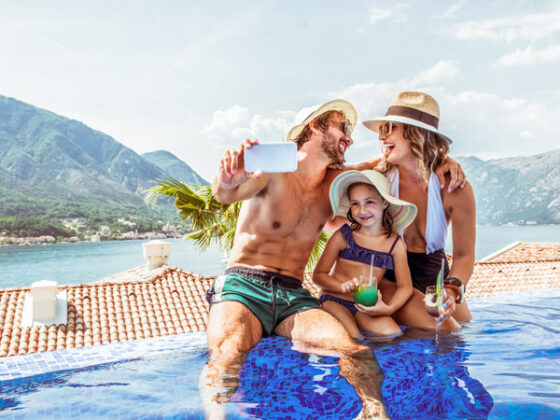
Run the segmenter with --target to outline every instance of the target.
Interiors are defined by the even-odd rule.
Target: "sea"
[[[0,288],[25,287],[38,280],[53,280],[60,284],[81,284],[96,281],[133,268],[145,263],[142,244],[149,242],[145,240],[63,243],[26,246],[10,246],[0,247]],[[477,226],[476,259],[481,259],[517,241],[528,242],[551,242],[560,243],[560,225],[532,225],[528,226]],[[194,246],[193,242],[182,239],[166,239],[171,245],[171,254],[168,264],[179,267],[191,272],[203,275],[215,275],[223,272],[225,265],[225,257],[214,243],[207,251],[201,252]],[[449,232],[446,251],[451,253],[451,232]]]

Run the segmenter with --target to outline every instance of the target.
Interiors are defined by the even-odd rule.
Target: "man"
[[[348,101],[336,100],[322,105],[289,133],[288,139],[298,144],[297,169],[294,173],[247,173],[244,168],[244,151],[258,142],[246,140],[238,150],[228,151],[221,158],[218,176],[213,183],[212,192],[221,203],[243,202],[237,226],[236,233],[225,276],[217,278],[208,295],[211,306],[207,330],[210,360],[201,380],[201,387],[206,394],[205,405],[212,414],[222,400],[227,400],[229,395],[220,396],[219,387],[225,385],[225,377],[235,377],[247,353],[264,335],[277,334],[317,348],[334,349],[341,354],[341,372],[355,388],[364,405],[363,414],[386,416],[379,393],[381,377],[379,370],[372,378],[373,357],[369,348],[355,342],[343,326],[331,315],[321,310],[319,301],[301,286],[305,267],[317,239],[331,213],[328,192],[329,186],[337,171],[329,170],[329,166],[343,164],[345,151],[352,144],[351,133],[356,124],[357,112]],[[345,357],[361,352],[369,356],[369,369],[355,369],[356,361]],[[223,392],[230,395],[235,389],[235,383]]]

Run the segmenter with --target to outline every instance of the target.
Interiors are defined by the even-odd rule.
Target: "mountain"
[[[560,224],[560,150],[530,156],[498,159],[484,161],[475,157],[457,157],[456,159],[462,166],[474,190],[477,204],[477,223],[485,225],[498,225],[510,223],[519,224]]]
[[[141,155],[145,160],[160,168],[161,169],[172,177],[185,183],[192,184],[209,185],[207,181],[202,178],[187,164],[168,151],[159,150],[157,151],[145,153]]]
[[[180,181],[207,183],[186,164],[168,152],[156,152],[160,160],[146,159],[109,136],[93,129],[78,121],[72,120],[14,99],[0,95],[0,220],[8,218],[28,218],[54,220],[76,217],[106,221],[119,216],[132,216],[152,222],[163,217],[176,217],[176,211],[168,205],[155,208],[147,206],[144,201],[145,191],[154,185],[152,181],[177,174]],[[6,230],[5,225],[0,224],[0,233]],[[165,169],[166,164],[172,173]]]

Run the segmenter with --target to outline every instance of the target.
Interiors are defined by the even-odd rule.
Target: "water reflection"
[[[374,347],[377,358],[385,375],[385,379],[382,386],[382,392],[387,410],[392,419],[429,418],[473,418],[482,419],[487,418],[494,405],[493,398],[481,383],[470,375],[467,361],[470,354],[467,346],[461,335],[456,333],[440,336],[437,345],[433,337],[433,331],[429,333],[410,329],[392,343],[380,344],[375,342]]]

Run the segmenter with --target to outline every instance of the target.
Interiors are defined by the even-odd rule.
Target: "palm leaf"
[[[196,247],[204,253],[214,240],[217,243],[223,254],[227,255],[232,248],[238,219],[241,206],[241,202],[236,202],[228,205],[218,202],[212,193],[211,186],[190,186],[172,178],[166,178],[155,182],[158,185],[148,190],[146,201],[150,203],[155,204],[159,196],[166,196],[175,198],[175,205],[181,218],[189,223],[192,229],[191,233],[185,236],[186,239],[193,240]],[[320,257],[331,234],[323,231],[319,236],[309,259],[306,270],[311,272]]]
[[[240,203],[235,203],[230,205],[219,203],[212,194],[210,186],[190,186],[172,178],[167,178],[154,182],[158,185],[148,191],[146,202],[155,203],[160,195],[167,196],[175,198],[175,205],[181,218],[189,223],[193,231],[185,237],[194,241],[196,247],[205,252],[213,240],[217,242],[223,252],[229,252],[233,244],[233,235],[230,231],[234,232],[240,208]],[[226,232],[226,239],[223,239]]]
[[[332,232],[322,231],[317,240],[315,244],[305,269],[309,272],[313,270],[319,259],[322,254],[329,239],[332,235]]]

